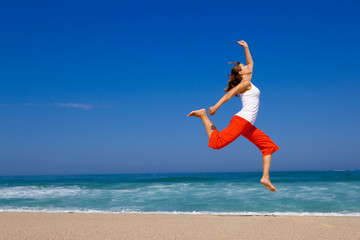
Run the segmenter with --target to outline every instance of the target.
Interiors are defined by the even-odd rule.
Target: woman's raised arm
[[[238,41],[238,43],[239,45],[244,47],[246,57],[247,65],[252,69],[254,64],[250,53],[249,48],[247,44],[243,39],[242,41]]]

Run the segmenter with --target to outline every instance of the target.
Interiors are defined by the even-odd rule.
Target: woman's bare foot
[[[272,191],[277,191],[277,190],[272,184],[270,181],[270,179],[265,177],[261,177],[263,178],[259,181],[269,190]]]
[[[200,117],[206,115],[206,110],[204,109],[199,109],[201,110],[192,111],[187,117],[193,116],[198,117]]]

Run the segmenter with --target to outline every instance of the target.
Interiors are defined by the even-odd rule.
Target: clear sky
[[[39,174],[134,173],[146,172],[262,171],[261,152],[242,136],[223,150],[213,150],[207,147],[207,136],[200,119],[185,117],[192,110],[213,106],[224,93],[231,67],[227,61],[245,61],[245,53],[236,40],[247,40],[255,64],[252,82],[261,90],[260,109],[255,125],[270,136],[280,149],[273,157],[271,170],[321,170],[360,169],[359,147],[360,135],[360,46],[360,4],[359,0],[331,1],[189,1],[69,1],[29,1],[3,0],[0,5],[0,175]],[[211,119],[218,129],[225,128],[233,115],[241,109],[241,99],[233,98],[221,108]]]

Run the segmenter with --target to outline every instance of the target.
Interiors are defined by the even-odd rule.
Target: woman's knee
[[[275,144],[271,145],[266,147],[266,148],[262,150],[262,154],[263,156],[270,155],[277,151],[278,149],[279,151],[279,147]]]
[[[216,150],[222,149],[222,148],[226,146],[224,145],[219,144],[211,145],[209,143],[209,147]]]

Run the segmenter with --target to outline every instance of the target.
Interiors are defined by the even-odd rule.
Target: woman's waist
[[[235,114],[235,115],[242,118],[246,120],[252,124],[254,124],[255,121],[257,117],[257,111],[253,111],[249,112],[243,111],[242,110]]]

